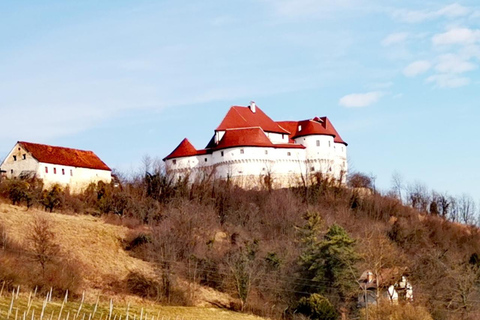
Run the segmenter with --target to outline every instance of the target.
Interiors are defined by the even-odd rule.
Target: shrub
[[[146,278],[144,275],[136,272],[130,272],[125,279],[126,283],[127,289],[129,293],[134,294],[141,297],[155,300],[159,300],[161,296],[162,291],[161,284],[155,280]]]
[[[389,303],[385,303],[377,306],[370,306],[368,310],[368,318],[366,313],[366,309],[362,310],[360,319],[379,320],[433,320],[432,316],[428,312],[424,307],[420,306],[415,306],[411,304],[398,305],[394,305]]]
[[[297,312],[305,315],[314,320],[316,319],[321,320],[333,320],[338,319],[338,314],[336,310],[327,298],[319,294],[314,293],[308,297],[304,297],[300,299],[298,306],[296,310]]]

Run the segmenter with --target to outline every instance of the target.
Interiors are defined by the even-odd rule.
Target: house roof
[[[33,143],[22,141],[18,141],[18,144],[24,148],[28,152],[36,159],[40,162],[54,164],[77,167],[112,171],[94,152],[76,149]]]
[[[294,138],[310,135],[329,135],[334,137],[334,142],[343,144],[347,145],[347,143],[343,140],[335,129],[333,125],[327,117],[316,117],[312,119],[303,120],[299,121],[278,121],[277,123],[282,127],[291,132],[290,136],[290,140],[292,143]]]
[[[197,155],[197,151],[187,138],[186,138],[181,141],[181,143],[174,149],[175,150],[162,160],[168,159],[182,157]]]
[[[216,129],[216,131],[223,131],[229,129],[245,128],[258,127],[262,128],[266,132],[271,132],[284,134],[288,134],[290,133],[275,122],[269,117],[257,106],[254,113],[249,107],[236,106],[232,106],[229,110],[224,118],[220,124]]]

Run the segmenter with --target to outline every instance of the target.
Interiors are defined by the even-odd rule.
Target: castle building
[[[214,131],[214,135],[204,149],[197,150],[186,138],[164,159],[168,173],[177,178],[188,176],[191,181],[211,177],[222,179],[230,179],[243,187],[255,187],[267,181],[272,187],[276,188],[300,185],[315,175],[321,174],[325,177],[344,182],[346,178],[347,168],[346,150],[347,146],[327,117],[316,117],[312,119],[297,121],[274,121],[263,112],[255,103],[251,102],[249,106],[232,106],[220,124]]]
[[[69,188],[71,193],[77,193],[82,192],[91,182],[96,183],[100,181],[107,183],[111,183],[111,170],[93,151],[88,151],[48,145],[18,141],[4,160],[0,166],[2,175],[9,179],[18,178],[32,178],[34,177],[43,181],[44,188],[49,188],[56,184]]]

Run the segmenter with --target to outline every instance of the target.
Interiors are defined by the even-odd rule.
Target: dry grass
[[[154,267],[149,263],[129,255],[122,247],[122,241],[130,231],[125,227],[108,224],[99,218],[83,215],[67,215],[55,213],[48,213],[35,209],[31,209],[27,211],[25,207],[14,206],[0,202],[0,223],[7,232],[9,239],[24,248],[28,247],[27,238],[31,224],[37,215],[42,215],[50,221],[55,235],[55,241],[59,244],[62,255],[79,262],[83,280],[80,290],[86,292],[86,301],[94,302],[98,295],[105,296],[113,296],[115,300],[122,303],[133,302],[139,304],[151,303],[138,297],[124,294],[118,293],[114,284],[122,282],[130,272],[135,272],[150,276],[154,275]],[[233,300],[229,295],[201,286],[195,286],[195,293],[191,298],[194,305],[203,307],[215,305],[228,305]],[[191,285],[180,279],[179,284],[183,287],[191,289]]]
[[[96,303],[89,304],[85,303],[80,306],[80,302],[67,302],[62,309],[62,301],[52,301],[43,306],[45,299],[32,299],[31,308],[28,307],[28,295],[24,294],[15,299],[11,308],[12,297],[11,293],[6,295],[4,294],[0,299],[0,319],[22,319],[25,312],[25,319],[39,319],[43,309],[44,319],[120,319],[126,319],[128,309],[128,319],[159,320],[208,320],[212,319],[225,320],[259,320],[266,319],[255,316],[228,311],[215,308],[187,307],[157,306],[153,305],[147,306],[112,303],[112,311],[110,315],[110,301],[100,302],[96,307]]]
[[[121,245],[121,240],[126,236],[128,228],[106,224],[101,219],[89,216],[74,216],[52,213],[46,213],[40,210],[33,209],[27,210],[23,207],[18,207],[0,203],[0,222],[7,231],[9,239],[24,246],[28,245],[26,241],[31,224],[36,215],[42,215],[50,221],[55,235],[55,239],[64,255],[76,261],[81,261],[81,269],[84,280],[85,289],[105,287],[105,281],[113,281],[123,279],[131,271],[136,271],[145,274],[153,274],[153,268],[149,263],[132,257],[125,252]]]

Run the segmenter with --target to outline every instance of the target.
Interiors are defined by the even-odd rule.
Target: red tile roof
[[[240,146],[268,147],[272,147],[274,145],[272,143],[261,128],[257,127],[258,128],[251,128],[231,129],[227,130],[217,146],[216,149],[221,149]]]
[[[335,143],[341,143],[347,146],[348,145],[340,136],[336,130],[333,125],[327,117],[321,117],[320,119],[324,121],[325,126],[328,131],[334,134],[335,137],[334,140]]]
[[[289,132],[280,126],[264,113],[261,109],[256,106],[256,113],[252,112],[249,107],[236,106],[232,106],[226,115],[221,123],[216,129],[216,131],[223,131],[229,129],[245,128],[254,127],[258,127],[262,128],[266,132],[272,132],[276,133],[289,134]]]
[[[181,141],[181,143],[174,149],[175,150],[162,160],[164,160],[174,158],[190,156],[197,155],[197,151],[187,138],[186,138]]]
[[[299,148],[306,149],[303,145],[294,143],[294,138],[309,135],[329,135],[334,137],[334,142],[346,144],[341,138],[333,126],[328,118],[324,117],[298,121],[285,121],[275,122],[270,118],[257,106],[255,113],[251,111],[250,107],[232,106],[221,123],[214,131],[226,131],[218,144],[215,141],[215,134],[210,140],[205,149],[197,150],[194,147],[187,139],[183,140],[172,153],[167,156],[164,160],[174,158],[208,154],[216,150],[234,147],[261,147],[284,148]],[[273,144],[270,139],[266,136],[265,132],[271,132],[285,134],[289,134],[289,143],[281,144]],[[302,130],[298,130],[300,125]]]
[[[320,118],[316,117],[313,119],[298,121],[282,121],[276,122],[281,126],[291,132],[290,139],[292,143],[294,138],[310,135],[329,135],[334,137],[334,142],[343,144],[348,145],[342,139],[330,121],[327,117],[322,117]]]
[[[112,171],[96,154],[91,151],[88,151],[48,145],[26,142],[22,141],[18,141],[18,144],[24,148],[28,152],[36,159],[40,162],[61,165],[93,169]]]

